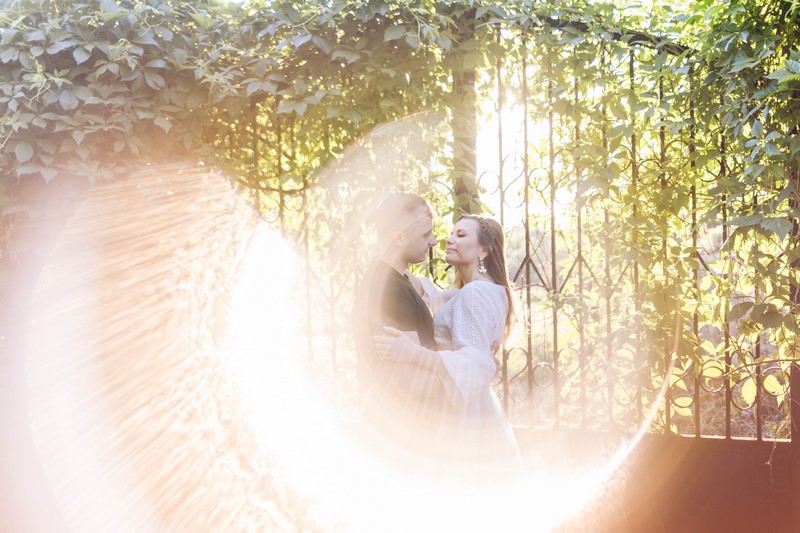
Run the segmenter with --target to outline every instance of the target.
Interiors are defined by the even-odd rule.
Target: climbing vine
[[[761,339],[774,346],[773,359],[796,359],[798,234],[798,123],[800,119],[800,8],[791,0],[711,2],[629,9],[616,3],[574,2],[389,1],[265,2],[102,0],[68,3],[45,0],[8,0],[0,13],[0,199],[5,237],[4,262],[14,261],[15,227],[70,199],[62,191],[122,178],[138,166],[176,159],[220,167],[264,215],[322,260],[333,246],[356,263],[366,252],[360,240],[349,232],[362,226],[362,207],[397,186],[425,193],[444,215],[484,210],[489,178],[477,174],[475,141],[482,101],[526,110],[530,125],[553,132],[525,146],[526,174],[506,183],[509,197],[552,201],[551,190],[569,195],[587,224],[583,256],[562,255],[564,265],[583,264],[596,269],[594,282],[577,287],[559,267],[553,280],[527,272],[518,282],[547,289],[541,301],[571,316],[611,353],[637,352],[630,363],[649,388],[676,351],[682,367],[699,379],[725,379],[749,405],[762,385],[782,401],[785,383],[750,373],[751,347]],[[528,214],[551,256],[578,247],[578,236],[535,211]],[[611,287],[631,303],[632,313],[599,305]],[[613,314],[606,327],[584,321],[592,314]],[[339,263],[329,274],[343,276],[355,265]],[[533,257],[521,257],[514,267],[534,264]],[[674,412],[685,415],[688,403],[676,402]]]

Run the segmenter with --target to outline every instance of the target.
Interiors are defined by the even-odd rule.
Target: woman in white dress
[[[377,351],[382,357],[415,363],[435,370],[444,384],[452,414],[450,431],[445,432],[452,459],[460,465],[469,465],[488,474],[519,474],[521,470],[520,452],[510,424],[491,385],[498,368],[496,356],[503,341],[509,332],[512,321],[511,290],[505,266],[503,230],[496,221],[482,216],[465,215],[455,225],[446,242],[446,261],[457,269],[456,289],[436,294],[431,283],[422,283],[427,296],[433,305],[440,304],[434,315],[434,332],[438,350],[434,351],[415,343],[411,337],[394,328],[386,327],[383,335],[375,337]]]

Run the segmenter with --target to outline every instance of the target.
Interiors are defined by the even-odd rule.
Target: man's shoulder
[[[357,290],[361,301],[372,305],[378,304],[382,307],[383,313],[393,314],[397,313],[404,314],[414,307],[419,296],[415,289],[411,286],[410,282],[392,267],[384,262],[380,261],[374,261],[368,267]]]
[[[375,260],[371,260],[367,265],[362,274],[357,290],[361,292],[365,292],[374,294],[377,289],[382,289],[384,286],[396,283],[396,277],[392,275],[393,269],[388,265],[381,261]]]
[[[368,281],[372,283],[384,283],[401,281],[402,279],[400,274],[392,267],[386,263],[378,259],[373,259],[367,264],[362,277],[362,281]]]

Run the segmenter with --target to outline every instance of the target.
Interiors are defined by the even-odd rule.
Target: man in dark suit
[[[382,202],[376,214],[377,256],[371,261],[357,290],[355,318],[362,419],[383,450],[396,458],[404,457],[412,461],[418,456],[435,457],[440,453],[442,423],[445,415],[444,389],[440,378],[432,371],[414,364],[392,362],[381,359],[375,351],[373,336],[379,334],[384,326],[391,326],[405,332],[425,347],[436,350],[431,314],[407,270],[410,265],[424,261],[436,240],[433,234],[433,213],[424,198],[408,193],[394,193]]]

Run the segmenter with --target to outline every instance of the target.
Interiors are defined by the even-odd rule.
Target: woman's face
[[[446,241],[446,252],[445,259],[447,263],[457,267],[468,266],[472,265],[477,267],[479,257],[485,257],[485,249],[479,242],[479,237],[480,225],[477,220],[469,218],[463,218],[455,224],[451,233]]]

